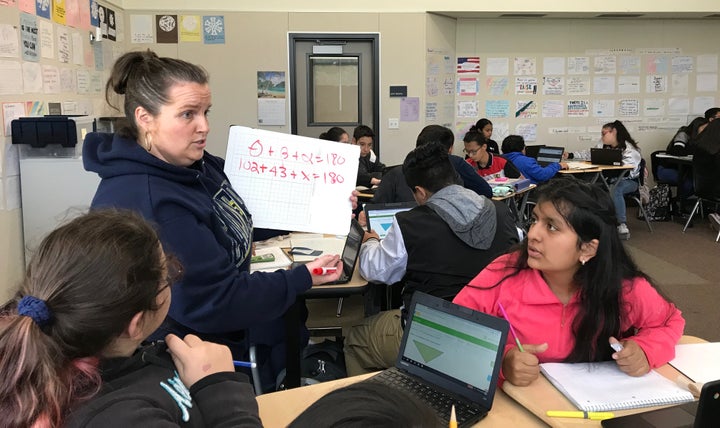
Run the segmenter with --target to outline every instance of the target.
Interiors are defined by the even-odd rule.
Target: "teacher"
[[[170,333],[182,336],[192,333],[203,339],[228,345],[236,359],[245,359],[249,343],[257,344],[264,390],[274,389],[275,376],[284,366],[284,346],[285,334],[282,316],[295,299],[313,285],[337,280],[342,272],[342,264],[337,255],[320,257],[304,266],[289,270],[249,273],[253,230],[252,218],[242,199],[233,189],[223,170],[224,160],[205,151],[209,129],[208,114],[212,103],[208,74],[202,67],[177,59],[160,57],[149,51],[124,53],[115,63],[106,86],[106,101],[118,111],[112,100],[115,94],[124,96],[124,109],[129,125],[115,134],[91,133],[84,140],[83,159],[85,169],[100,174],[101,180],[91,207],[115,207],[135,210],[156,225],[164,250],[177,256],[185,268],[182,279],[174,285],[172,301],[167,318],[150,339],[159,339]],[[312,275],[313,268],[336,266],[338,272],[322,276]]]

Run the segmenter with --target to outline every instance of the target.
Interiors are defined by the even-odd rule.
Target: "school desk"
[[[540,377],[534,381],[529,386],[521,387],[515,386],[507,382],[502,387],[506,394],[514,399],[550,426],[557,427],[572,427],[580,425],[601,428],[601,421],[595,421],[582,419],[549,417],[545,414],[549,410],[573,411],[579,410],[541,374]],[[675,382],[679,376],[690,381],[668,363],[655,370],[662,375]],[[615,416],[621,416],[646,411],[663,407],[663,406],[614,411]],[[706,341],[692,336],[683,336],[679,343],[700,343]]]
[[[537,187],[535,184],[530,184],[528,187],[504,196],[493,196],[491,200],[498,201],[505,201],[511,213],[514,215],[516,226],[524,230],[529,219],[525,217],[525,209],[529,195],[530,195],[531,191]]]
[[[625,178],[634,168],[632,165],[622,165],[618,166],[612,165],[595,165],[595,168],[577,169],[567,169],[558,171],[559,174],[569,175],[578,178],[582,179],[591,183],[595,183],[600,179],[603,184],[610,194],[612,195],[616,185],[619,181]],[[609,172],[618,172],[613,176],[618,178],[617,180],[610,184],[609,177],[605,174]]]
[[[367,378],[374,374],[366,374],[294,389],[261,395],[257,397],[260,416],[265,427],[282,427],[286,426],[305,409],[324,395],[333,390],[349,385]],[[496,428],[517,427],[530,428],[547,426],[534,415],[507,396],[504,392],[497,388],[492,408],[487,416],[474,426],[481,428]]]

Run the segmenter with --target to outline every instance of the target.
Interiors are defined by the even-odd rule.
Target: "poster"
[[[201,17],[198,15],[180,15],[179,37],[181,42],[202,42],[201,25]]]
[[[489,118],[505,118],[509,117],[510,113],[510,108],[508,100],[485,100],[485,116]]]
[[[515,77],[515,95],[537,95],[537,86],[538,86],[536,77]]]
[[[537,74],[536,69],[536,58],[532,57],[514,57],[514,75],[533,75]]]
[[[589,116],[589,100],[568,100],[567,105],[567,117],[576,118]]]
[[[203,16],[203,39],[205,44],[225,44],[225,33],[224,16]]]
[[[257,78],[258,114],[258,125],[273,125],[282,126],[286,125],[286,105],[285,101],[286,95],[286,83],[284,71],[257,71]]]
[[[32,61],[36,62],[39,61],[38,29],[37,20],[35,16],[24,13],[21,13],[20,18],[21,44],[22,58],[26,61]]]
[[[177,15],[156,15],[155,19],[157,39],[157,43],[178,43],[178,36]]]
[[[458,74],[475,73],[480,73],[480,57],[457,57],[457,66],[456,70]]]

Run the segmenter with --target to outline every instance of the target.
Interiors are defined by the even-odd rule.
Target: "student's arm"
[[[359,159],[359,164],[356,185],[359,186],[372,187],[372,178],[380,179],[383,173],[378,172],[373,169],[373,165],[366,156]]]
[[[552,163],[544,167],[540,166],[533,158],[528,158],[531,160],[527,164],[525,170],[522,172],[525,176],[538,183],[541,183],[549,180],[554,177],[557,173],[562,167],[560,163]]]
[[[638,176],[640,172],[639,168],[642,157],[639,151],[629,146],[623,152],[623,158],[622,160],[624,165],[629,165],[633,166],[633,170],[628,174],[628,178],[634,178]]]
[[[202,413],[205,426],[212,427],[262,427],[258,407],[253,389],[245,375],[240,373],[219,373],[203,378],[189,389],[194,402]]]
[[[622,308],[625,312],[621,321],[621,331],[631,328],[637,329],[637,333],[624,339],[633,340],[638,344],[644,353],[651,368],[657,368],[675,357],[675,347],[684,331],[685,321],[675,305],[665,300],[645,279],[636,278],[631,285],[624,287],[625,291],[623,296],[624,304]]]
[[[463,181],[465,187],[473,191],[482,196],[492,198],[492,189],[485,179],[476,173],[472,166],[469,165],[465,160],[458,156],[452,155],[450,157],[453,165]]]
[[[405,274],[407,266],[408,255],[404,243],[403,237],[396,219],[393,219],[393,224],[390,228],[385,238],[381,240],[374,239],[370,239],[363,243],[360,250],[359,259],[359,266],[361,274],[366,280],[388,284],[392,284],[400,281]]]

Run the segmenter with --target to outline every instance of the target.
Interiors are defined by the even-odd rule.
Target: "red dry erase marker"
[[[336,267],[321,267],[317,268],[314,268],[312,272],[315,275],[325,275],[330,273],[334,273],[338,270],[337,269]]]

